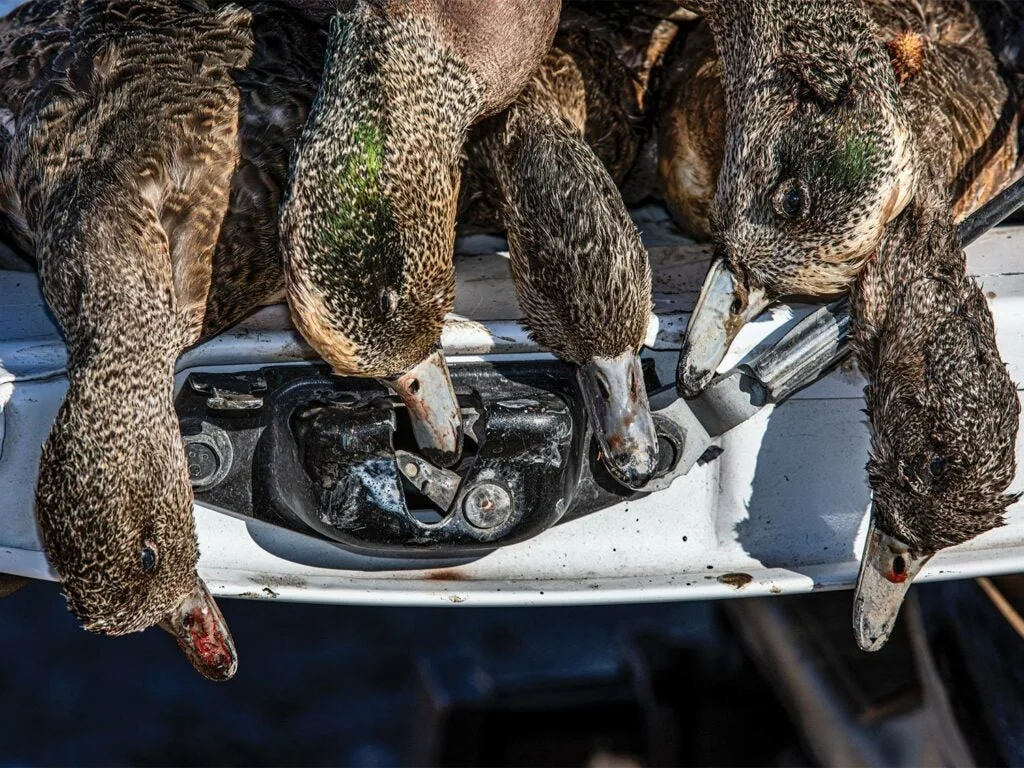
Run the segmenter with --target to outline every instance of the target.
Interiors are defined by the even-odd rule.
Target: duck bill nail
[[[460,409],[448,368],[442,351],[438,347],[422,361],[405,372],[384,382],[394,390],[408,409],[416,442],[425,458],[440,467],[449,467],[457,462],[461,454],[463,435]]]
[[[602,462],[616,481],[631,489],[640,489],[652,478],[658,463],[658,441],[645,387],[640,357],[630,351],[614,358],[595,358],[577,369],[577,378],[588,415],[601,449]]]
[[[237,669],[237,655],[232,637],[218,606],[201,579],[197,578],[196,587],[159,625],[174,636],[179,646],[195,669],[208,679],[215,681],[225,681],[233,677]]]
[[[677,372],[677,389],[682,397],[693,397],[700,393],[710,382],[741,327],[760,314],[770,303],[762,289],[747,290],[739,286],[723,259],[717,259],[712,265],[703,285],[697,304],[691,316],[680,355]]]
[[[869,528],[854,597],[853,618],[854,633],[859,647],[865,651],[877,651],[885,645],[893,629],[900,609],[912,581],[934,553],[914,554],[907,544],[880,531],[872,520]]]

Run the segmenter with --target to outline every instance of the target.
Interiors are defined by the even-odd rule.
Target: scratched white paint
[[[839,370],[774,411],[766,410],[722,438],[723,456],[677,480],[669,490],[561,525],[531,540],[472,560],[446,561],[368,557],[321,540],[203,507],[196,508],[202,553],[201,570],[216,595],[320,602],[413,605],[528,605],[704,599],[800,592],[851,586],[855,578],[869,499],[863,468],[868,445],[861,400],[862,379],[855,371]],[[63,347],[30,274],[0,273],[0,570],[45,579],[56,578],[45,562],[31,511],[38,453],[65,389]],[[467,360],[549,358],[528,339],[514,307],[505,258],[482,256],[458,271],[460,303],[445,332],[444,344],[453,366]],[[988,235],[969,249],[969,267],[989,291],[1000,347],[1016,381],[1024,382],[1024,276],[1019,253],[1024,245],[1024,228],[1004,228]],[[299,363],[315,356],[290,326],[285,308],[273,307],[184,356],[179,364],[178,385],[193,369],[228,370],[274,363]],[[676,362],[671,334],[680,335],[707,265],[706,249],[653,250],[657,315],[650,341],[659,372],[669,378]],[[919,580],[951,579],[1024,570],[1024,504],[1012,509],[1008,525],[933,558]],[[770,344],[809,308],[782,306],[744,328],[724,368]],[[730,573],[748,574],[753,580],[739,589],[720,579]]]

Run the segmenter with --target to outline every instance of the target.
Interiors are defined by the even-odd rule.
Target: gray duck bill
[[[690,318],[677,369],[677,390],[682,397],[694,397],[704,390],[715,374],[736,335],[742,326],[759,315],[770,303],[762,289],[753,289],[740,295],[734,277],[723,259],[717,258],[712,264],[704,283],[696,306]]]
[[[206,678],[215,681],[226,681],[233,677],[237,669],[237,655],[232,637],[222,614],[214,599],[201,579],[197,577],[195,589],[158,625],[175,637],[179,647],[185,654],[195,669]]]
[[[909,545],[880,531],[872,520],[869,527],[854,597],[853,616],[853,627],[857,643],[862,650],[872,652],[881,649],[887,642],[895,624],[898,614],[911,583],[934,553],[916,554],[911,552]]]
[[[461,412],[447,365],[442,350],[438,347],[425,358],[403,373],[383,381],[396,392],[408,409],[416,442],[425,458],[439,467],[449,467],[457,463],[461,454],[463,439]]]
[[[647,395],[639,356],[629,351],[614,358],[595,358],[577,369],[577,378],[589,418],[601,448],[602,462],[615,480],[628,488],[639,490],[650,480],[658,464],[658,441]]]

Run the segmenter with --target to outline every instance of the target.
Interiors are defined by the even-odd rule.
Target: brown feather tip
[[[905,32],[900,34],[888,42],[887,46],[897,80],[901,84],[916,76],[922,71],[924,64],[924,39],[919,33]]]

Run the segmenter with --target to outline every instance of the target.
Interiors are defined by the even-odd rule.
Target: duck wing
[[[874,0],[869,9],[890,48],[902,80],[901,91],[913,123],[922,157],[935,165],[935,170],[950,190],[954,205],[954,218],[959,221],[1011,181],[1017,162],[1016,132],[1018,99],[1004,77],[985,26],[967,0],[925,0],[921,2]],[[1003,3],[991,4],[986,15],[991,25],[999,22],[995,11],[1003,8]]]
[[[230,198],[213,261],[213,271],[202,336],[209,337],[237,322],[258,307],[284,298],[278,227],[278,211],[287,182],[290,157],[320,82],[326,41],[326,30],[276,2],[250,3],[247,8],[252,14],[253,54],[247,65],[233,74],[239,91],[239,161],[231,181]]]

